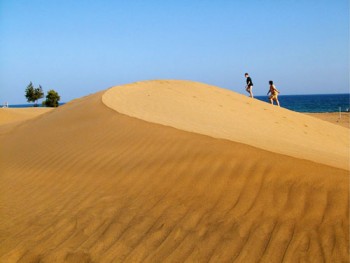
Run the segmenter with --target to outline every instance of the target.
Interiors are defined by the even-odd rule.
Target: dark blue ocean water
[[[350,107],[349,102],[350,94],[330,94],[324,95],[280,95],[279,100],[282,107],[295,111],[300,112],[338,112],[340,107],[342,112],[349,111]],[[8,106],[14,108],[27,107],[33,107],[33,104],[26,104],[10,105]],[[256,96],[255,98],[269,103],[268,96]],[[61,106],[65,103],[60,103]]]
[[[33,103],[29,103],[27,104],[19,104],[9,105],[9,108],[24,108],[33,107]],[[59,106],[61,106],[65,104],[66,103],[59,103]],[[38,107],[44,107],[40,104],[38,104]]]
[[[349,111],[350,107],[349,102],[350,94],[322,94],[320,95],[282,95],[278,96],[281,107],[283,107],[294,111],[301,112],[315,112],[313,113],[320,112],[338,112],[340,107],[342,112]],[[268,96],[256,96],[255,98],[269,103]]]

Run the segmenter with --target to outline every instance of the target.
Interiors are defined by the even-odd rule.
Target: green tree
[[[25,97],[26,97],[28,102],[35,102],[33,101],[34,95],[34,88],[32,82],[30,82],[25,91]]]
[[[42,103],[46,106],[49,107],[58,107],[59,105],[60,96],[59,95],[56,91],[52,90],[49,90],[46,96],[46,100]]]
[[[28,102],[34,102],[34,107],[38,107],[37,102],[40,98],[43,98],[44,94],[44,93],[40,84],[38,88],[34,88],[32,82],[30,82],[25,91],[25,97],[26,97]]]

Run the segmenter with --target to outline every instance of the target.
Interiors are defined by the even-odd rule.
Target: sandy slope
[[[0,108],[0,125],[17,122],[19,122],[33,118],[39,116],[52,110],[54,108],[39,108],[41,107],[36,108],[32,107],[34,108]]]
[[[197,134],[147,122],[120,114],[103,105],[102,92],[75,101],[18,126],[10,132],[0,132],[0,171],[1,214],[0,223],[0,262],[257,262],[348,262],[349,220],[348,200],[349,182],[348,171],[322,164],[274,153],[236,142]]]
[[[171,126],[179,129],[244,143],[274,152],[290,155],[295,157],[323,163],[345,169],[349,169],[349,134],[348,130],[308,116],[271,105],[230,91],[201,83],[185,81],[147,81],[109,89],[103,96],[103,103],[119,112],[151,122]]]

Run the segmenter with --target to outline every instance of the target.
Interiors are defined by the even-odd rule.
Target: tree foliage
[[[52,90],[49,90],[46,96],[46,100],[42,103],[46,106],[49,107],[58,107],[59,105],[60,96],[59,95],[56,91]]]
[[[26,97],[28,102],[34,102],[34,107],[37,106],[37,101],[42,98],[43,98],[44,94],[44,93],[41,86],[39,84],[39,87],[35,88],[33,86],[32,82],[30,82],[25,91],[25,97]]]

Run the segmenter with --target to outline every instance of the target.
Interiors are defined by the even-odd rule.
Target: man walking
[[[250,94],[249,97],[253,98],[252,87],[253,89],[253,83],[251,78],[248,73],[245,73],[246,81],[247,85],[246,86],[246,91]]]

